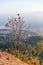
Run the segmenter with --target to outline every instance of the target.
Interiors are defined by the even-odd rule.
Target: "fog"
[[[34,13],[29,13],[23,14],[21,15],[25,18],[24,19],[26,25],[31,27],[32,29],[31,30],[36,32],[40,32],[43,33],[43,12],[39,13],[41,12],[32,12]],[[10,18],[13,17],[11,16],[16,17],[16,15],[2,15],[4,16],[0,15],[0,26],[4,26],[6,22],[9,22],[7,21],[8,17]]]

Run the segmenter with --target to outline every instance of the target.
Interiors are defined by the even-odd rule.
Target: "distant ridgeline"
[[[3,29],[5,30],[1,29],[0,30],[1,34],[0,32],[0,48],[7,48],[12,47],[13,39],[13,35],[11,33],[11,29]],[[26,39],[20,39],[20,42],[23,43],[27,44],[36,45],[36,43],[41,42],[39,41],[43,41],[43,37],[39,36],[33,36],[29,37],[26,41]],[[14,41],[18,41],[18,37],[17,39]],[[10,32],[9,33],[9,31],[10,31]],[[4,34],[3,35],[3,33],[4,33]],[[7,34],[6,35],[6,33],[7,33]]]
[[[3,28],[1,29],[0,30],[0,48],[8,48],[12,47],[13,44],[11,43],[14,43],[13,36],[11,32],[12,32],[12,29],[7,28]],[[32,35],[27,39],[23,39],[25,38],[20,39],[20,41],[23,45],[23,43],[27,44],[36,45],[38,42],[43,41],[43,37],[35,35],[32,36]],[[33,34],[33,32],[28,32],[29,35],[30,33]],[[18,37],[17,39],[14,41],[18,41]],[[24,33],[26,32],[22,33],[22,34],[26,34]]]
[[[5,28],[7,27],[3,28],[0,28],[0,34],[6,34],[11,33],[12,29],[10,28]]]

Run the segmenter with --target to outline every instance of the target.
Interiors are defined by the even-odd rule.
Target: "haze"
[[[34,31],[43,32],[43,0],[0,0],[0,25],[4,24],[6,22],[6,19],[5,18],[6,18],[6,16],[8,17],[8,16],[15,16],[16,13],[20,13],[20,14],[23,14],[24,18],[25,18],[27,24],[31,25]],[[3,18],[3,17],[5,17]],[[2,18],[1,18],[2,17]],[[2,20],[3,19],[3,20]]]

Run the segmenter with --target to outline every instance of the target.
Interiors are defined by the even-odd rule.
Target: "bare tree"
[[[11,27],[12,29],[13,37],[13,41],[15,41],[15,39],[18,39],[17,44],[19,44],[20,39],[22,36],[22,30],[24,22],[23,17],[20,16],[20,14],[17,14],[18,17],[17,18],[13,18],[13,16],[10,20],[8,17],[8,23],[5,24],[6,27]]]

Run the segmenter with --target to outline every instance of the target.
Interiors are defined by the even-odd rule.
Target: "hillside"
[[[18,38],[14,40],[14,41],[12,40],[13,39],[11,36],[11,35],[8,34],[8,35],[7,34],[5,39],[3,35],[0,36],[0,49],[3,50],[4,52],[2,52],[0,51],[0,53],[3,57],[0,56],[1,57],[0,60],[1,62],[3,62],[3,60],[6,60],[4,61],[5,64],[7,62],[9,63],[7,65],[12,61],[13,64],[13,61],[15,61],[15,63],[18,63],[18,65],[21,65],[19,63],[21,63],[22,64],[22,61],[30,64],[29,65],[32,63],[36,63],[37,64],[38,63],[38,65],[40,64],[40,62],[43,63],[43,37],[40,36],[32,36],[27,39],[19,39],[19,41],[18,41]],[[18,60],[15,60],[15,58],[17,58],[20,59],[19,62],[18,62]],[[6,59],[6,57],[10,57]],[[11,60],[14,59],[13,61]],[[8,55],[6,56],[6,54]],[[20,60],[22,60],[21,62]],[[9,52],[7,53],[7,52]],[[11,53],[9,54],[9,53]],[[11,55],[9,56],[9,55]],[[10,60],[9,59],[10,58]],[[36,60],[34,61],[34,60]],[[29,62],[29,61],[31,61]],[[12,55],[11,54],[12,54]],[[1,60],[2,59],[2,60]],[[17,62],[16,62],[17,61]],[[10,64],[11,65],[11,64]],[[15,64],[16,65],[16,64]],[[24,65],[24,64],[23,64]],[[42,65],[43,65],[43,64]]]
[[[4,52],[0,51],[0,65],[29,65],[21,61],[12,55],[6,52]]]

